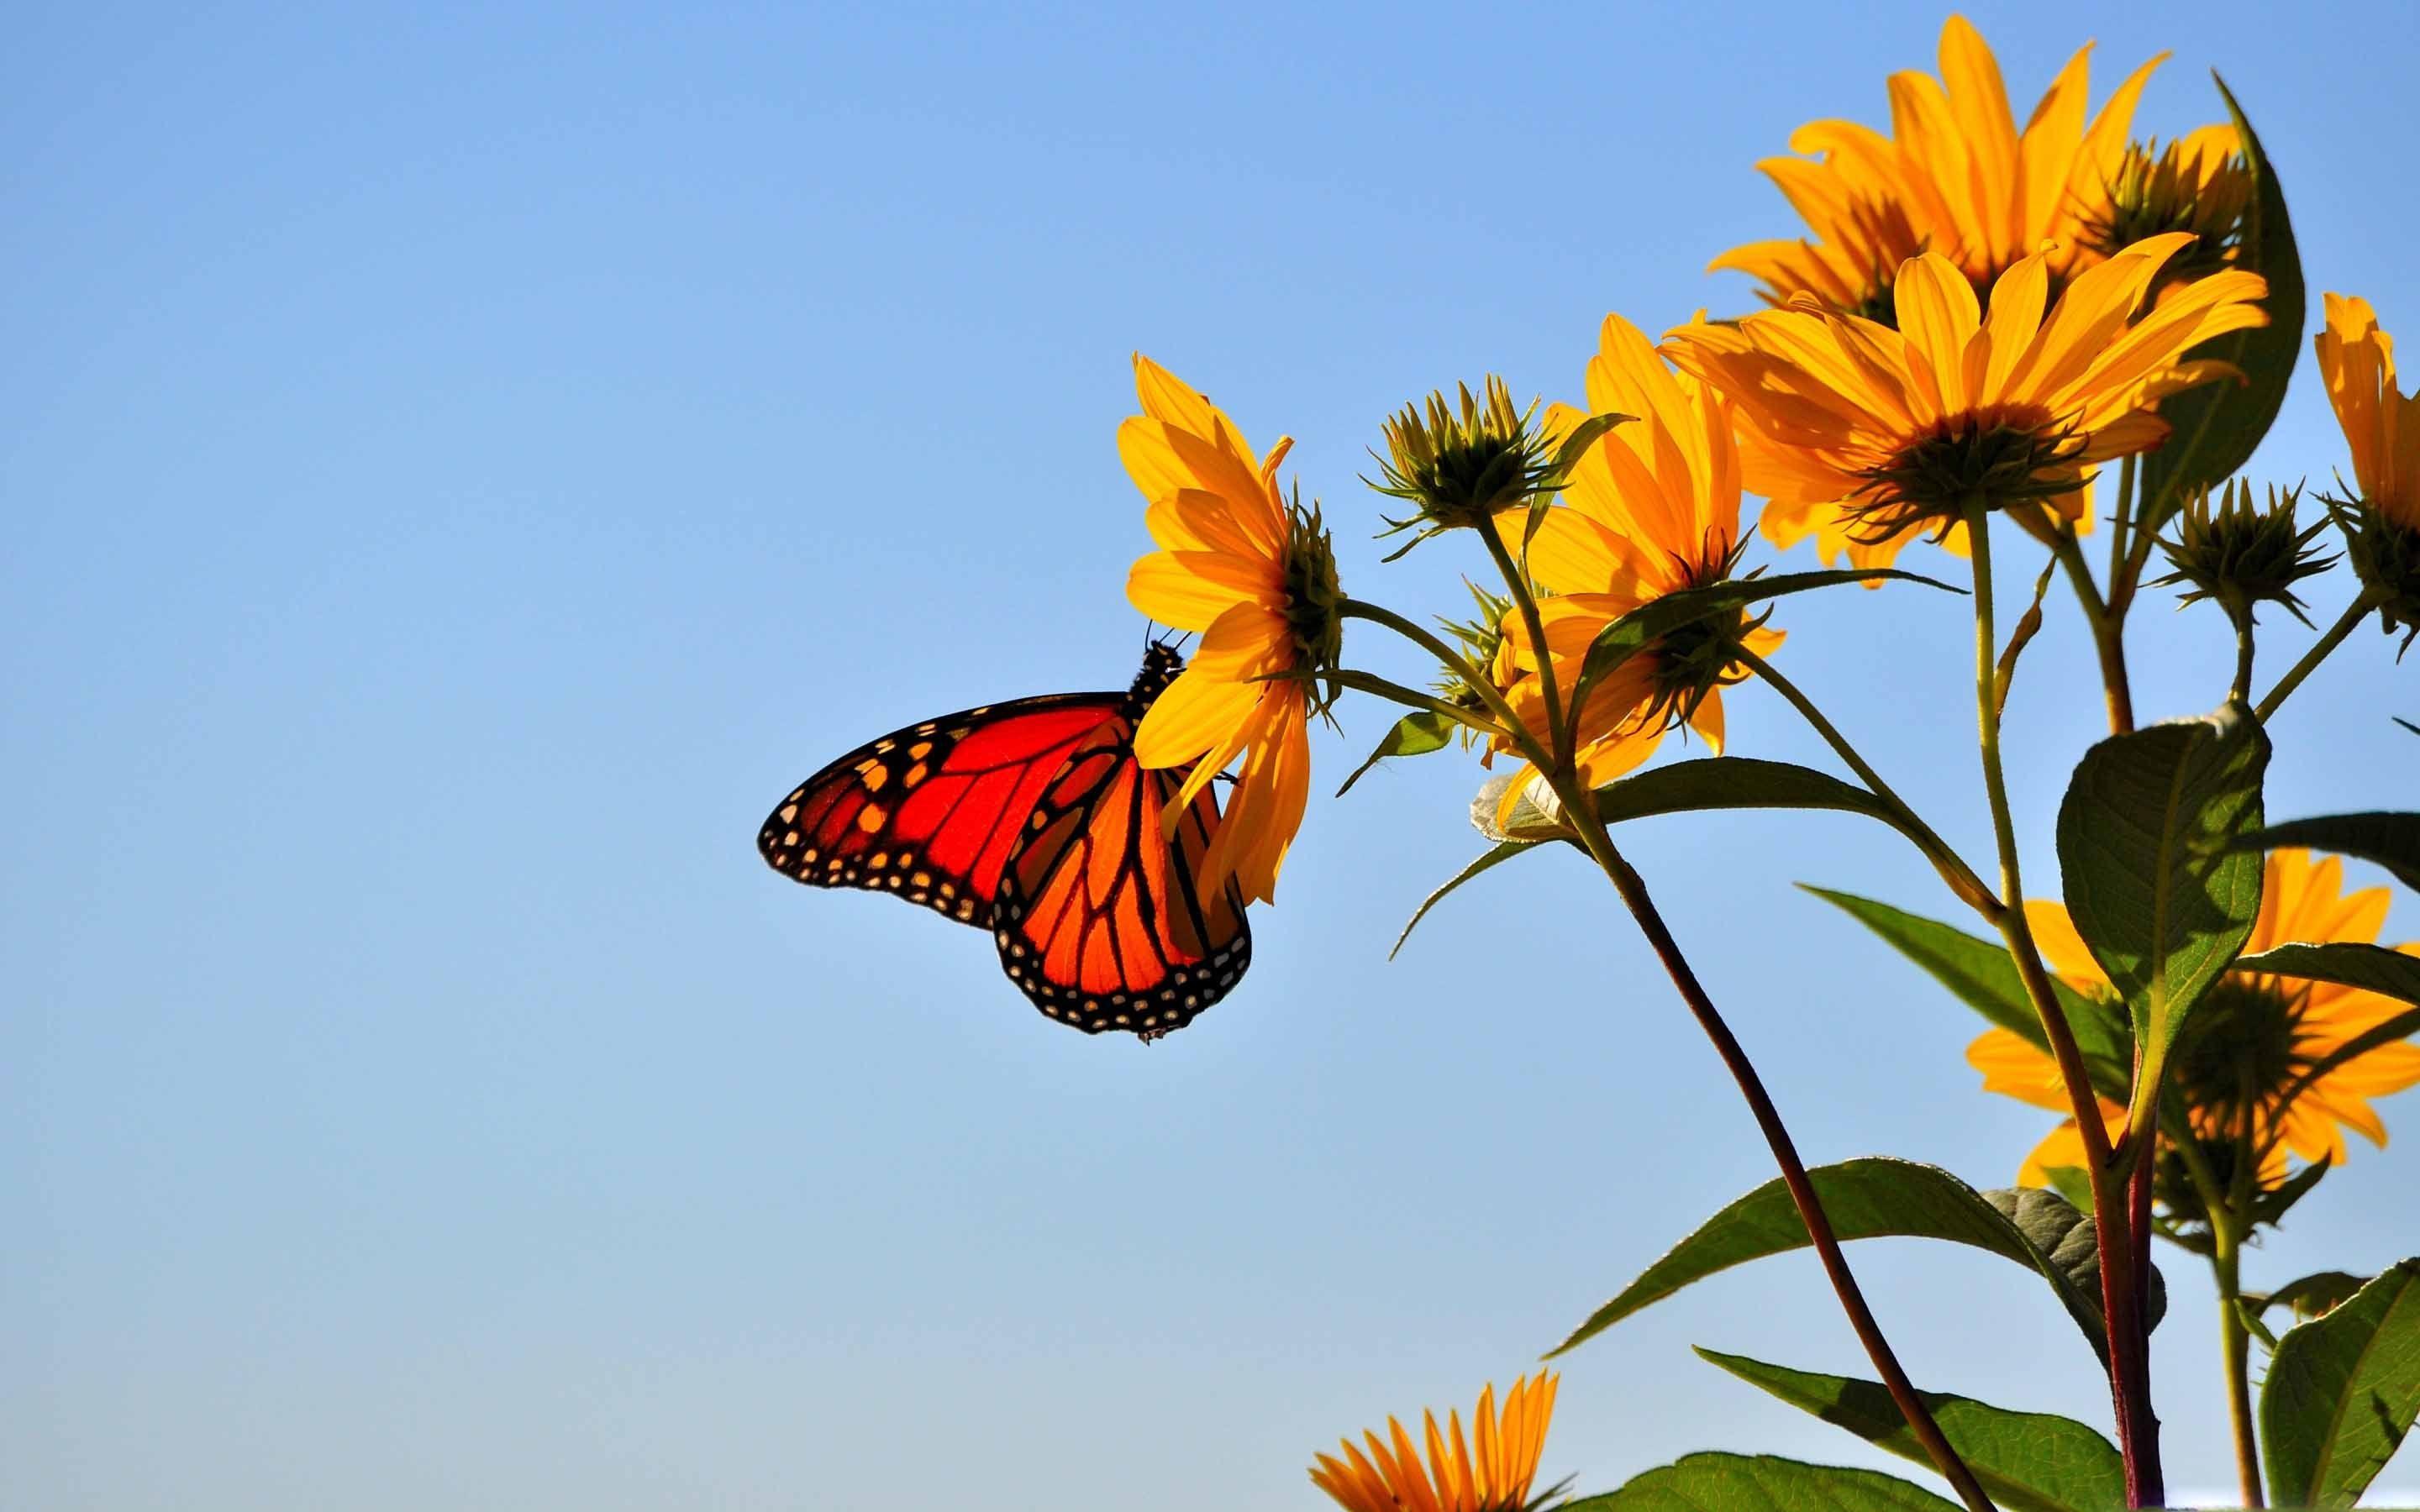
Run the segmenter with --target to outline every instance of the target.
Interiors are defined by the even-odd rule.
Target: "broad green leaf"
[[[1809,1171],[1819,1199],[1840,1241],[1894,1236],[1945,1240],[1982,1249],[2038,1271],[2098,1351],[2106,1350],[2098,1287],[2079,1288],[2064,1266],[1981,1193],[1939,1167],[1890,1157],[1863,1157]],[[1723,1209],[1594,1313],[1549,1354],[1564,1353],[1637,1312],[1703,1278],[1753,1259],[1809,1246],[1810,1239],[1785,1185],[1776,1178]]]
[[[1865,814],[1897,825],[1895,814],[1870,793],[1821,771],[1791,764],[1742,757],[1719,757],[1686,761],[1650,769],[1595,789],[1599,815],[1608,824],[1682,811],[1745,809],[1825,809]]]
[[[1901,952],[1992,1024],[2014,1032],[2048,1055],[2047,1040],[2013,962],[2003,945],[1877,902],[1801,884],[1806,890],[1843,909]],[[2098,1089],[2121,1103],[2126,1097],[2133,1057],[2124,1027],[2110,1011],[2054,979],[2053,987]]]
[[[2261,824],[2261,783],[2270,746],[2257,722],[2238,705],[2208,717],[2164,723],[2103,740],[2090,748],[2073,774],[2059,813],[2056,832],[2066,904],[2079,934],[2127,1002],[2147,1068],[2161,1064],[2195,1000],[2224,973],[2246,939],[2259,909],[2263,870],[2259,857],[2228,847]]]
[[[1956,1504],[1905,1481],[1871,1471],[1808,1464],[1775,1457],[1703,1452],[1641,1473],[1615,1490],[1565,1504],[1561,1512],[1958,1512]]]
[[[2058,1191],[2020,1187],[1984,1190],[1980,1196],[2010,1220],[2039,1250],[2046,1254],[2077,1290],[2095,1299],[2101,1295],[2096,1221],[2089,1211]],[[2155,1267],[2149,1271],[2144,1299],[2147,1331],[2155,1328],[2164,1316],[2166,1302],[2164,1278]]]
[[[2222,380],[2169,396],[2159,409],[2172,428],[2169,439],[2141,461],[2139,520],[2147,537],[2157,532],[2199,488],[2216,486],[2242,468],[2274,421],[2303,347],[2305,292],[2298,251],[2277,174],[2233,97],[2221,79],[2217,85],[2238,131],[2255,187],[2246,210],[2235,266],[2261,274],[2269,285],[2263,306],[2270,317],[2265,327],[2230,333],[2193,348],[2191,357],[2228,362],[2243,374],[2243,381]]]
[[[1509,841],[1497,845],[1475,859],[1428,896],[1406,923],[1389,953],[1390,960],[1398,953],[1413,930],[1435,905],[1450,892],[1485,872],[1532,848],[1539,842]]]
[[[2236,843],[2246,849],[2270,850],[2285,847],[2307,847],[2347,856],[2381,866],[2408,887],[2420,890],[2420,812],[2365,812],[2294,820],[2245,836]]]
[[[2420,1259],[2406,1259],[2373,1280],[2325,1316],[2286,1333],[2273,1357],[2260,1397],[2261,1433],[2273,1502],[2281,1507],[2350,1507],[2391,1458],[2420,1411]]]
[[[2336,1271],[2323,1271],[2301,1277],[2267,1293],[2244,1293],[2243,1300],[2258,1314],[2281,1306],[2288,1308],[2296,1321],[2305,1321],[2324,1316],[2352,1298],[2371,1278]]]
[[[2236,960],[2237,970],[2347,985],[2420,1005],[2420,956],[2361,942],[2341,941],[2319,944],[2289,943]]]
[[[1362,776],[1382,760],[1391,757],[1424,754],[1448,747],[1458,726],[1443,715],[1422,710],[1406,715],[1392,727],[1367,759],[1349,775],[1335,795],[1342,797]]]
[[[1586,653],[1569,705],[1579,708],[1597,681],[1666,635],[1715,615],[1779,596],[1837,585],[1900,579],[1920,582],[1952,593],[1963,593],[1952,585],[1903,570],[1876,568],[1830,570],[1734,579],[1662,595],[1618,619],[1600,632]]]
[[[2055,1415],[2010,1412],[1956,1395],[1918,1392],[1943,1435],[1995,1503],[2008,1512],[2107,1512],[2125,1504],[2123,1463],[2119,1451],[2091,1427]],[[1902,1416],[1887,1389],[1878,1382],[1800,1371],[1699,1347],[1698,1355],[1748,1382],[1894,1455],[1931,1469],[1931,1459]]]

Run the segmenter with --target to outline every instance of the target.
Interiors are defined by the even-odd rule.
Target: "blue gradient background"
[[[1112,444],[1140,347],[1212,393],[1327,501],[1352,587],[1410,608],[1459,609],[1451,543],[1381,571],[1359,471],[1382,414],[1419,390],[1500,369],[1520,392],[1572,398],[1608,307],[1652,328],[1748,298],[1708,256],[1795,223],[1750,164],[1817,116],[1885,120],[1885,71],[1931,63],[1940,10],[1701,4],[1653,8],[1025,9],[18,7],[0,68],[7,342],[0,349],[0,1504],[12,1508],[1252,1507],[1317,1504],[1301,1467],[1340,1433],[1509,1378],[1716,1205],[1771,1174],[1752,1124],[1631,929],[1576,860],[1543,860],[1458,896],[1389,966],[1385,949],[1418,897],[1472,854],[1466,761],[1410,763],[1312,810],[1240,992],[1163,1045],[1063,1033],[1023,1006],[979,936],[886,900],[795,888],[752,856],[758,819],[798,778],[858,740],[927,714],[1033,690],[1124,686],[1141,639],[1121,582],[1146,537]],[[1914,854],[1840,815],[1650,822],[1628,841],[1816,1160],[1890,1151],[2004,1182],[2047,1118],[1978,1091],[1961,1053],[1979,1025],[1792,879],[1951,911]],[[2278,26],[2267,6],[1984,8],[2021,113],[2076,43],[2098,34],[2098,89],[2171,47],[2138,121],[2164,135],[2217,116],[2205,70],[2225,69],[2280,163],[2316,289],[2366,291],[2391,329],[2420,330],[2419,205],[2397,165],[2420,46],[2398,5]],[[1571,1357],[1544,1472],[1596,1489],[1699,1445],[1886,1462],[1690,1357],[1693,1342],[1817,1369],[1866,1368],[1812,1262],[1788,1257],[1703,1284]],[[1787,665],[1969,855],[1983,855],[1960,606],[1911,589],[1792,600]],[[2037,1283],[1980,1254],[1885,1242],[1852,1256],[1920,1383],[2107,1421],[2091,1356]],[[2366,630],[2293,702],[2269,791],[2278,814],[2410,804],[2420,690]],[[2055,890],[2047,821],[2101,707],[2065,596],[2016,686],[2012,776],[2039,892]],[[2247,1268],[2255,1285],[2420,1250],[2410,1153],[2366,1147]],[[2183,1256],[2157,1356],[2179,1497],[2231,1484],[2205,1281]],[[2149,717],[2213,702],[2230,653],[2216,613],[2140,617],[2137,699]],[[2257,471],[2323,482],[2345,456],[2306,363]],[[1776,698],[1730,701],[1736,750],[1824,762]],[[1385,722],[1354,703],[1317,757],[1332,783]],[[2308,638],[2281,617],[2264,642],[2272,673]],[[1421,674],[1368,635],[1357,661]]]

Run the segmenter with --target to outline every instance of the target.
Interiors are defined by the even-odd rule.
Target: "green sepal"
[[[2124,1505],[2124,1467],[2119,1451],[2091,1427],[2060,1416],[2008,1411],[1952,1394],[1917,1392],[1944,1436],[1994,1502],[2007,1512],[2104,1512]],[[1886,1388],[1874,1381],[1802,1371],[1697,1347],[1697,1355],[1771,1395],[1814,1414],[1901,1458],[1932,1468],[1930,1455],[1916,1437]]]

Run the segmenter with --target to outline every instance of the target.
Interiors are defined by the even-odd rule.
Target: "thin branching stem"
[[[1987,918],[1995,920],[2003,905],[1963,858],[1906,803],[1803,691],[1756,654],[1742,647],[1737,658],[1784,697],[1877,797],[1898,817],[1895,826],[1923,852],[1954,893]]]
[[[2261,700],[2255,710],[2256,717],[2265,725],[2286,701],[2380,601],[2374,591],[2365,589],[2347,608],[2342,615]]]
[[[1663,919],[1638,873],[1621,855],[1586,791],[1558,793],[1586,848],[1607,875],[1740,1088],[1763,1134],[1840,1304],[1890,1396],[1935,1466],[1951,1484],[1970,1512],[1988,1512],[1993,1504],[1974,1474],[1944,1435],[1897,1358],[1854,1278],[1809,1175],[1778,1112],[1747,1055],[1710,998]]]

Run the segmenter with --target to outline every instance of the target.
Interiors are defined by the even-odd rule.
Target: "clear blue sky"
[[[1003,981],[982,937],[886,899],[801,890],[759,864],[753,828],[793,781],[856,741],[928,714],[1034,690],[1124,686],[1140,638],[1121,585],[1147,538],[1112,444],[1138,347],[1216,395],[1261,443],[1291,431],[1304,490],[1326,499],[1352,588],[1413,609],[1455,609],[1451,544],[1380,570],[1357,471],[1389,406],[1495,368],[1522,392],[1573,398],[1606,309],[1653,329],[1747,294],[1699,270],[1719,249],[1794,224],[1750,163],[1816,116],[1885,119],[1885,72],[1931,63],[1937,8],[1674,7],[1036,9],[20,7],[0,69],[6,346],[0,348],[0,1504],[14,1508],[970,1507],[1199,1511],[1316,1504],[1302,1466],[1340,1433],[1509,1378],[1706,1213],[1771,1172],[1749,1121],[1628,925],[1575,859],[1502,873],[1451,903],[1390,967],[1385,948],[1419,894],[1473,853],[1466,762],[1433,758],[1313,808],[1241,991],[1156,1047],[1051,1027]],[[1889,1151],[2004,1182],[2045,1120],[1978,1091],[1961,1052],[1979,1025],[1791,883],[1802,878],[1948,912],[1914,856],[1841,816],[1646,824],[1628,840],[1816,1159]],[[2420,206],[2401,167],[2420,46],[2399,5],[2281,24],[2270,6],[1978,8],[2024,111],[2071,47],[2098,34],[2098,85],[2172,47],[2139,120],[2171,133],[2217,115],[2206,70],[2225,69],[2280,163],[2315,285],[2367,293],[2391,329],[2420,332]],[[1854,1442],[1693,1360],[1693,1341],[1810,1368],[1864,1369],[1812,1264],[1776,1259],[1685,1293],[1572,1358],[1544,1469],[1596,1489],[1698,1445],[1874,1463]],[[1959,607],[1912,591],[1792,602],[1787,663],[1961,846],[1983,852]],[[1891,1242],[1852,1256],[1922,1384],[2106,1421],[2090,1357],[2038,1285],[1993,1258]],[[2276,813],[2409,805],[2420,673],[2366,631],[2290,707],[2270,791]],[[2400,1100],[2392,1152],[2364,1147],[2248,1270],[2256,1284],[2420,1250],[2420,1097]],[[2047,823],[2099,701],[2064,598],[2016,688],[2015,779],[2040,891],[2054,888]],[[2228,1482],[2204,1280],[2172,1257],[2179,1304],[2158,1337],[2173,1486]],[[2206,707],[2228,666],[2215,613],[2141,616],[2146,715]],[[2262,473],[2323,480],[2344,456],[2305,365]],[[1775,698],[1730,702],[1736,750],[1822,763]],[[1338,779],[1384,718],[1353,706],[1317,759]]]

